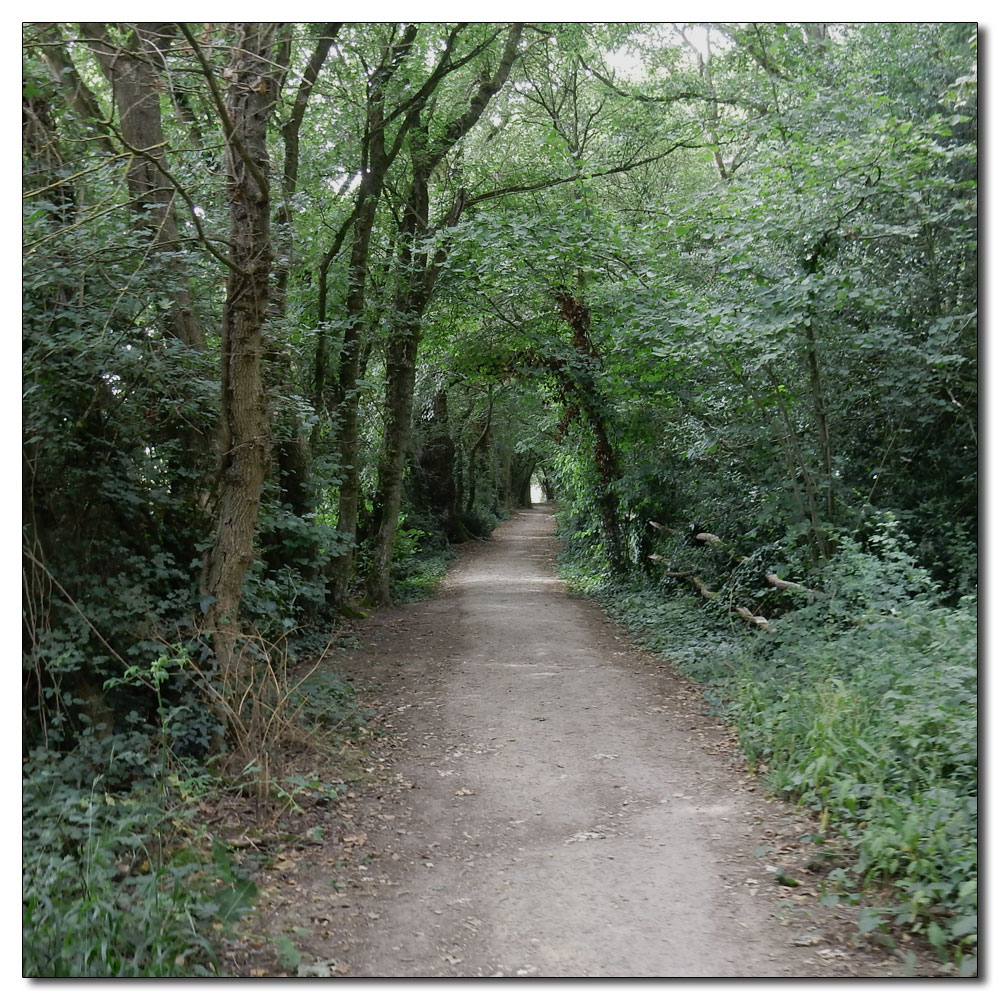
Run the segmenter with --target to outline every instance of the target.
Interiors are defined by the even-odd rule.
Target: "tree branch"
[[[619,96],[642,103],[658,104],[669,104],[687,100],[708,101],[740,107],[750,108],[760,114],[766,114],[769,110],[768,106],[737,97],[721,97],[697,91],[682,91],[660,95],[652,95],[628,91],[620,87],[609,76],[590,65],[581,57],[580,62],[596,79]]]
[[[602,170],[581,170],[560,178],[550,178],[530,184],[513,185],[480,194],[466,199],[465,205],[466,209],[484,201],[491,200],[511,194],[542,190],[583,179],[598,178],[625,172],[658,161],[679,148],[699,148],[703,144],[684,141],[680,141],[661,152],[645,158]]]
[[[194,202],[183,186],[164,165],[161,158],[155,157],[150,150],[136,148],[128,143],[119,130],[112,125],[111,128],[119,142],[134,156],[139,156],[149,161],[183,199],[187,205],[200,240],[209,253],[225,266],[245,278],[250,278],[249,274],[231,259],[220,253],[212,246],[212,242],[205,233]]]
[[[340,22],[324,24],[318,41],[298,87],[290,116],[281,129],[286,145],[287,155],[284,172],[284,187],[287,194],[296,188],[298,173],[298,136],[310,95],[331,47],[342,26]]]

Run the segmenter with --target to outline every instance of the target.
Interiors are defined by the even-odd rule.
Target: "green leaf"
[[[946,944],[948,939],[945,931],[936,922],[929,922],[926,931],[926,936],[931,945],[938,949],[943,948]]]
[[[210,898],[210,902],[218,907],[218,918],[227,928],[236,922],[246,911],[250,909],[258,893],[257,885],[246,879],[238,879],[233,885],[222,889]]]
[[[289,971],[296,971],[303,960],[303,956],[288,937],[283,936],[276,939],[274,943],[276,948],[278,960],[282,967]]]

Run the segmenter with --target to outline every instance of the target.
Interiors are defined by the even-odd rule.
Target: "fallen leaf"
[[[468,796],[476,793],[466,788],[462,788],[453,793],[457,796]]]

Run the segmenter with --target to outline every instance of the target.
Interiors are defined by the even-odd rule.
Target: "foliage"
[[[34,977],[93,977],[199,976],[219,973],[218,941],[251,905],[256,889],[208,833],[191,830],[194,811],[185,801],[203,795],[211,778],[185,765],[164,774],[155,749],[158,734],[136,729],[128,736],[84,735],[73,753],[61,755],[41,749],[34,751],[24,770],[22,815],[23,911],[22,975]]]
[[[71,752],[33,749],[23,773],[24,974],[28,976],[169,976],[218,974],[221,968],[217,952],[218,941],[253,903],[257,888],[237,867],[224,845],[196,825],[198,801],[217,792],[245,789],[282,811],[300,809],[296,796],[317,791],[332,800],[342,791],[308,775],[283,772],[279,751],[297,743],[327,749],[365,722],[354,684],[317,667],[291,677],[286,663],[275,662],[276,648],[256,639],[259,669],[249,677],[249,689],[230,691],[226,706],[235,747],[208,772],[205,763],[181,753],[207,753],[213,728],[199,732],[186,717],[191,706],[167,704],[164,694],[180,673],[190,674],[196,687],[210,686],[209,704],[224,692],[180,650],[161,657],[147,668],[132,667],[108,687],[143,685],[155,693],[159,726],[145,726],[134,712],[127,720],[129,733],[107,733],[103,724],[84,730]]]
[[[735,666],[711,673],[710,694],[738,707],[747,755],[835,823],[866,823],[860,877],[895,879],[931,939],[958,948],[971,915],[969,843],[969,602],[977,585],[978,447],[978,87],[976,26],[949,22],[638,24],[350,23],[265,25],[275,55],[254,94],[267,125],[251,169],[216,98],[247,52],[244,24],[29,22],[23,26],[23,381],[24,751],[63,752],[150,722],[161,781],[179,750],[205,756],[226,740],[245,782],[266,797],[287,786],[272,768],[276,748],[330,720],[351,725],[351,690],[333,688],[310,701],[297,660],[320,655],[357,599],[406,600],[429,594],[455,544],[486,536],[543,478],[559,499],[568,555],[665,649]],[[725,596],[703,608],[682,577],[658,578],[661,569],[701,577],[781,626],[750,641],[731,621]],[[259,314],[243,313],[241,237],[263,233]],[[248,204],[231,184],[246,168],[269,205],[270,225],[238,229]],[[231,447],[234,392],[250,387],[259,370],[250,438]],[[236,364],[229,338],[238,311],[262,343]],[[251,451],[259,458],[239,519],[220,514],[248,481],[237,467]],[[822,599],[763,585],[768,571],[810,586]],[[866,732],[895,696],[893,735]],[[240,542],[231,562],[214,554],[238,520]],[[723,547],[689,545],[694,524],[726,541]],[[661,608],[682,608],[689,633],[680,638]],[[801,694],[780,690],[784,670],[802,678]],[[210,570],[240,566],[224,589]],[[612,55],[628,52],[639,64],[625,73]]]
[[[867,552],[846,542],[822,575],[823,595],[783,614],[770,633],[751,633],[740,621],[727,623],[721,608],[708,618],[699,597],[636,576],[618,584],[591,577],[570,562],[564,567],[571,577],[604,601],[614,615],[646,645],[704,684],[706,701],[735,727],[746,762],[777,794],[795,800],[815,815],[820,829],[840,832],[855,851],[852,865],[830,874],[832,888],[859,900],[858,890],[892,886],[892,901],[881,909],[886,922],[924,935],[943,957],[959,963],[976,953],[978,756],[976,695],[977,615],[973,599],[948,609],[933,593],[926,576],[891,536],[881,535]]]

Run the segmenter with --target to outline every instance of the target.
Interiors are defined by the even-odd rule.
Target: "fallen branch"
[[[711,591],[705,583],[692,572],[665,571],[664,576],[687,580],[696,588],[701,596],[709,600],[719,597],[719,593]],[[735,612],[743,619],[761,629],[769,632],[773,630],[768,620],[761,616],[755,615],[745,607],[730,605],[730,610]],[[665,561],[660,556],[653,555],[648,558],[654,561]]]
[[[725,543],[717,536],[708,532],[699,532],[694,537],[696,540],[709,543],[715,546],[725,546]]]
[[[710,600],[721,596],[716,592],[711,591],[705,583],[692,571],[665,571],[664,576],[686,580],[692,584],[705,599]],[[745,607],[730,605],[730,610],[735,612],[743,619],[761,629],[769,632],[773,630],[768,620],[762,616],[755,615]],[[649,558],[654,561],[661,562],[665,561],[662,557],[652,554]]]
[[[712,591],[696,574],[695,570],[676,571],[666,570],[664,576],[689,581],[704,599],[710,600],[720,597],[719,593]],[[749,561],[748,557],[739,555],[724,541],[718,536],[710,532],[700,531],[690,537],[694,544],[708,544],[714,547],[727,549],[732,559],[741,564]],[[773,632],[773,627],[767,618],[753,613],[747,607],[730,604],[729,610],[737,614],[748,623],[764,631]],[[774,573],[764,574],[764,580],[771,586],[783,591],[793,591],[813,595],[820,593],[795,582],[782,579]],[[647,522],[663,534],[682,534],[677,530],[668,528],[654,521]],[[668,563],[665,558],[657,554],[652,554],[647,558],[658,563]]]
[[[699,532],[692,537],[694,541],[728,549],[733,560],[739,563],[745,563],[749,561],[748,557],[739,555],[725,542],[718,536],[709,532]],[[821,592],[812,590],[798,583],[781,579],[774,573],[764,574],[764,580],[770,585],[780,590],[791,590],[811,594],[820,594]]]
[[[744,620],[767,632],[772,632],[773,630],[768,620],[764,616],[755,615],[746,608],[739,606],[734,609]]]
[[[649,520],[648,524],[656,530],[664,534],[679,535],[683,533],[676,529],[669,528],[653,520]]]

